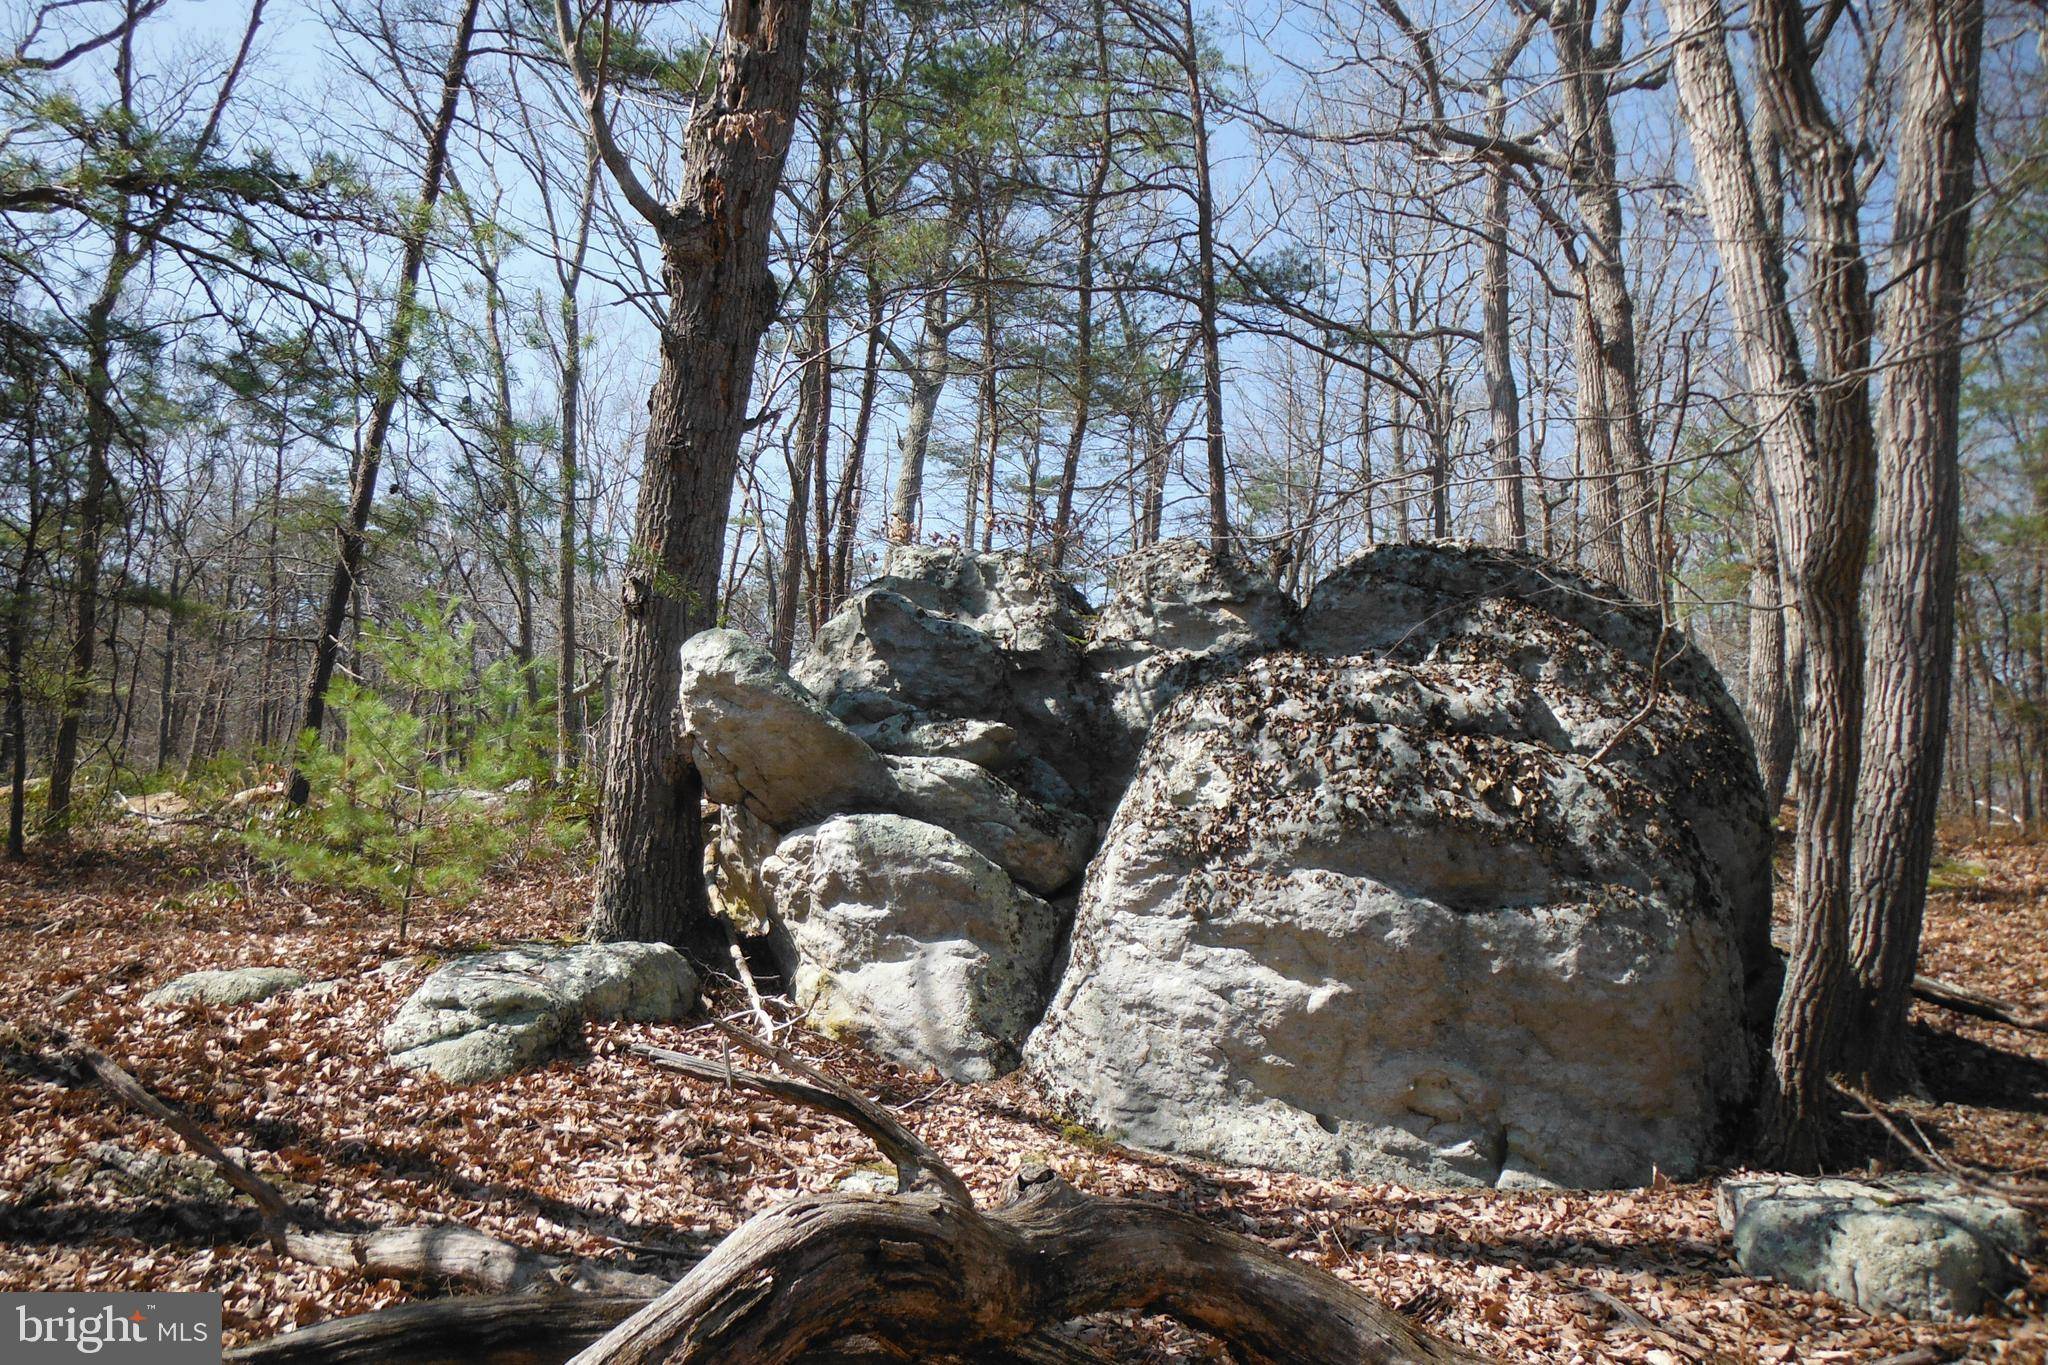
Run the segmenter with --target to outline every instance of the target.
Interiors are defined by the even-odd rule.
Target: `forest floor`
[[[0,867],[0,1020],[52,1019],[114,1058],[293,1195],[365,1224],[468,1223],[526,1246],[674,1274],[687,1262],[662,1255],[705,1246],[766,1205],[877,1165],[863,1138],[823,1116],[653,1070],[619,1048],[633,1037],[717,1056],[709,1028],[631,1024],[589,1026],[581,1052],[505,1082],[455,1090],[386,1065],[377,1032],[434,961],[493,942],[574,937],[586,887],[566,860],[494,887],[468,909],[429,918],[401,945],[392,919],[339,897],[261,878],[229,840],[131,828],[83,841],[67,858]],[[1354,1281],[1375,1296],[1504,1361],[1874,1361],[1926,1347],[1936,1360],[2048,1360],[2048,1265],[2036,1261],[2001,1313],[1947,1325],[1867,1318],[1834,1300],[1743,1276],[1715,1216],[1710,1181],[1610,1193],[1425,1192],[1232,1168],[1124,1150],[1057,1118],[1019,1078],[966,1087],[877,1062],[851,1048],[792,1029],[797,1049],[893,1107],[988,1200],[1027,1157],[1049,1161],[1081,1189],[1189,1207]],[[167,1195],[108,1166],[125,1151],[184,1159],[179,1139],[93,1088],[71,1089],[0,1073],[0,1289],[208,1289],[223,1293],[229,1344],[434,1293],[434,1287],[306,1266],[271,1253],[246,1202]],[[1920,1009],[1915,1035],[1934,1099],[1901,1107],[1946,1155],[2026,1180],[2048,1176],[2048,1037]],[[1949,845],[1936,874],[1923,970],[2037,1010],[2048,1008],[2048,845],[1985,841]],[[185,970],[242,965],[290,965],[334,986],[228,1010],[145,1011],[140,997]],[[1209,1360],[1180,1335],[1145,1324],[1104,1324],[1132,1362]],[[1858,1166],[1886,1159],[1874,1123],[1845,1116],[1841,1133]],[[1610,1299],[1630,1305],[1657,1333],[1613,1310]]]

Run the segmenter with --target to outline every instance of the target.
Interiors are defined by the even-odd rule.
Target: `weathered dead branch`
[[[36,1022],[8,1028],[14,1060],[28,1069],[75,1084],[94,1082],[130,1107],[165,1125],[230,1184],[257,1204],[266,1237],[280,1254],[314,1265],[357,1270],[376,1277],[461,1284],[484,1293],[566,1292],[647,1298],[668,1287],[668,1279],[535,1251],[459,1224],[338,1231],[324,1226],[316,1212],[293,1205],[279,1190],[216,1144],[197,1123],[171,1107],[112,1059],[51,1024]]]
[[[1924,975],[1915,975],[1910,992],[1916,1000],[1951,1012],[2031,1032],[2048,1033],[2048,1012],[2031,1011],[1965,986]],[[1774,939],[1773,948],[1781,957],[1787,953],[1787,945]]]

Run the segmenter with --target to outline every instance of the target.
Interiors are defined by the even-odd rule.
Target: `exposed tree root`
[[[976,1209],[959,1178],[888,1113],[773,1046],[726,1028],[740,1045],[803,1073],[802,1085],[656,1049],[635,1049],[663,1066],[750,1087],[846,1117],[878,1143],[898,1168],[900,1194],[804,1197],[755,1216],[726,1239],[680,1283],[577,1356],[574,1365],[798,1362],[850,1335],[874,1337],[910,1354],[958,1354],[989,1360],[1077,1318],[1115,1310],[1164,1315],[1219,1338],[1239,1359],[1279,1365],[1327,1365],[1331,1362],[1469,1362],[1484,1359],[1403,1319],[1336,1277],[1189,1214],[1141,1202],[1087,1198],[1043,1166],[1020,1172],[1010,1203],[991,1213]]]

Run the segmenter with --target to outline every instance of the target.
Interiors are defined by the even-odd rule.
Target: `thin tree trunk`
[[[560,274],[563,348],[560,372],[560,450],[558,466],[558,519],[557,542],[558,611],[556,689],[556,773],[564,777],[578,765],[583,729],[583,705],[576,684],[578,636],[577,606],[582,358],[581,317],[578,295],[594,214],[599,163],[595,148],[589,146],[572,251]]]
[[[25,660],[34,571],[39,556],[44,510],[39,463],[40,384],[27,388],[22,448],[26,509],[21,538],[21,559],[16,568],[9,600],[7,643],[6,731],[8,742],[9,790],[6,854],[11,861],[25,858],[27,758]]]
[[[1560,65],[1561,108],[1569,147],[1569,179],[1588,244],[1580,276],[1583,312],[1577,346],[1584,371],[1579,376],[1581,421],[1592,443],[1596,530],[1608,565],[1601,570],[1647,603],[1664,601],[1663,573],[1656,542],[1648,447],[1642,418],[1633,303],[1623,250],[1624,232],[1609,81],[1620,60],[1621,18],[1626,0],[1614,0],[1596,37],[1593,0],[1563,0],[1546,11]]]
[[[924,480],[924,470],[931,429],[948,369],[948,341],[954,324],[946,318],[946,298],[943,289],[927,293],[923,310],[923,331],[908,371],[909,388],[899,469],[886,534],[891,545],[907,545],[917,540]]]
[[[1918,0],[1908,8],[1905,70],[1909,82],[1895,189],[1881,435],[1871,647],[1867,677],[1863,778],[1855,831],[1856,873],[1849,946],[1863,997],[1861,1016],[1849,1033],[1843,1068],[1873,1086],[1889,1086],[1911,1073],[1904,1030],[1924,911],[1950,704],[1958,562],[1960,353],[1967,285],[1979,74],[1984,19],[1983,0]]]
[[[1212,183],[1206,93],[1202,74],[1198,31],[1191,0],[1182,0],[1183,42],[1181,53],[1189,90],[1189,112],[1196,186],[1196,223],[1199,317],[1208,482],[1210,548],[1218,557],[1229,552],[1231,543],[1224,427],[1214,199]]]
[[[1081,457],[1090,415],[1094,384],[1094,296],[1098,214],[1111,166],[1113,137],[1111,98],[1108,88],[1107,22],[1105,0],[1092,0],[1091,12],[1096,58],[1096,79],[1104,84],[1093,167],[1082,204],[1076,271],[1076,344],[1073,383],[1073,413],[1065,447],[1056,499],[1051,563],[1055,570],[1063,566],[1074,536],[1074,505]]]
[[[1781,564],[1766,474],[1760,477],[1752,492],[1752,565],[1749,590],[1748,715],[1770,818],[1775,821],[1789,782],[1797,736],[1793,704],[1794,686],[1787,646],[1786,607]]]
[[[1528,531],[1521,476],[1519,396],[1512,365],[1508,246],[1509,220],[1507,165],[1497,158],[1488,165],[1485,201],[1485,246],[1482,287],[1485,303],[1483,318],[1483,350],[1490,415],[1495,492],[1495,531],[1503,543],[1516,550],[1528,549]],[[1502,136],[1505,120],[1505,91],[1501,79],[1494,79],[1488,87],[1488,132],[1494,139]]]
[[[829,617],[850,593],[852,557],[864,500],[865,456],[878,392],[883,304],[879,285],[871,276],[867,282],[866,339],[854,424],[843,464],[835,506],[836,531],[828,594],[820,615]]]
[[[460,101],[480,0],[466,0],[457,20],[424,168],[420,199],[407,228],[391,323],[375,372],[372,408],[355,460],[346,522],[337,528],[337,553],[314,640],[314,658],[304,693],[297,733],[317,740],[324,722],[326,694],[338,657],[342,633],[356,588],[382,461],[417,323],[417,291],[428,248],[434,208],[440,199],[448,156],[448,144]],[[302,807],[310,793],[308,778],[295,764],[288,786],[288,801]]]
[[[495,405],[491,444],[503,488],[507,566],[513,592],[515,615],[514,651],[529,704],[538,705],[540,684],[533,668],[535,657],[535,618],[532,556],[527,541],[525,498],[525,472],[519,464],[511,382],[510,361],[502,328],[506,319],[506,304],[500,285],[498,262],[479,244],[479,258],[486,291],[487,341],[493,376]]]

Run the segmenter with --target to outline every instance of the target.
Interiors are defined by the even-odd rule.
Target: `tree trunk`
[[[27,758],[25,660],[34,570],[39,557],[44,509],[39,464],[39,386],[28,389],[21,452],[24,469],[25,515],[20,542],[21,558],[15,569],[9,600],[7,640],[6,730],[9,785],[6,855],[11,861],[25,858]]]
[[[1814,250],[1808,323],[1816,344],[1816,382],[1809,382],[1787,301],[1783,247],[1769,226],[1718,0],[1667,0],[1686,123],[1728,282],[1729,298],[1752,387],[1757,392],[1778,542],[1791,581],[1804,655],[1802,723],[1796,765],[1801,794],[1795,876],[1796,935],[1773,1044],[1773,1074],[1761,1108],[1759,1141],[1765,1159],[1796,1169],[1818,1165],[1827,1071],[1852,998],[1847,936],[1851,820],[1859,770],[1862,689],[1859,590],[1869,529],[1874,459],[1867,390],[1869,296],[1857,233],[1858,196],[1848,147],[1822,106],[1799,8],[1783,0],[1764,0],[1754,9],[1759,85],[1800,176]]]
[[[1485,198],[1485,244],[1482,287],[1485,303],[1483,317],[1483,351],[1491,425],[1492,460],[1495,484],[1495,530],[1502,542],[1515,550],[1528,549],[1528,529],[1523,494],[1519,446],[1520,428],[1519,397],[1512,365],[1508,251],[1509,217],[1507,165],[1497,158],[1488,165]],[[1502,80],[1496,79],[1488,86],[1488,132],[1496,139],[1502,136],[1505,119],[1505,94]]]
[[[525,501],[525,473],[519,462],[509,357],[503,330],[507,310],[500,283],[498,263],[480,243],[479,251],[485,288],[487,322],[486,337],[492,370],[495,410],[490,441],[503,491],[507,566],[515,614],[514,652],[529,705],[539,703],[538,679],[535,674],[535,621],[532,556],[528,546]]]
[[[1908,7],[1905,61],[1909,91],[1900,127],[1886,333],[1875,572],[1862,785],[1855,829],[1856,878],[1849,944],[1863,1000],[1858,1025],[1848,1032],[1844,1069],[1871,1087],[1890,1086],[1911,1072],[1904,1029],[1921,932],[1950,706],[1958,561],[1960,352],[1967,286],[1979,73],[1984,16],[1982,0],[1918,0]]]
[[[1590,446],[1597,543],[1605,547],[1601,571],[1645,602],[1664,601],[1663,571],[1656,544],[1648,447],[1642,418],[1633,303],[1625,265],[1624,234],[1609,81],[1620,60],[1620,17],[1626,0],[1616,0],[1596,37],[1593,0],[1565,0],[1546,11],[1560,66],[1561,108],[1568,145],[1569,180],[1588,244],[1580,274],[1582,316],[1578,336],[1580,422]]]
[[[685,134],[678,203],[664,208],[633,180],[627,197],[658,227],[668,296],[624,597],[604,765],[602,816],[591,937],[674,942],[708,965],[726,962],[725,933],[710,915],[702,875],[701,784],[677,724],[680,646],[690,635],[715,623],[723,542],[760,337],[772,313],[776,291],[766,261],[774,204],[803,82],[810,0],[727,0],[713,94],[695,107]],[[560,37],[575,67],[583,65],[565,5],[556,8]],[[578,69],[592,126],[608,142],[599,96]],[[606,156],[616,179],[622,170],[615,146]]]
[[[945,290],[936,288],[926,295],[923,311],[923,330],[908,374],[909,388],[899,468],[887,528],[887,539],[891,545],[909,545],[917,539],[926,459],[932,425],[948,368],[948,342],[953,325],[947,318]]]
[[[115,229],[112,256],[101,288],[85,318],[86,368],[84,389],[86,482],[77,506],[78,534],[73,559],[73,630],[51,760],[45,818],[47,833],[61,839],[67,834],[72,815],[73,788],[82,722],[96,661],[99,629],[99,588],[104,540],[114,486],[110,460],[119,422],[113,409],[111,361],[113,315],[127,277],[137,261],[126,224]]]
[[[1793,706],[1794,680],[1791,672],[1782,571],[1766,473],[1759,467],[1757,484],[1752,489],[1752,563],[1749,590],[1748,715],[1770,818],[1774,823],[1788,787],[1797,735]]]
[[[782,668],[791,664],[807,568],[811,582],[812,610],[807,616],[815,629],[824,582],[807,547],[806,522],[816,499],[820,556],[828,553],[825,480],[830,431],[832,372],[830,305],[832,261],[828,229],[832,188],[832,117],[821,112],[817,166],[810,209],[807,253],[808,296],[804,312],[799,379],[799,400],[793,452],[787,463],[790,480],[790,498],[784,526],[779,585],[771,633],[771,654]]]
[[[578,636],[577,605],[582,355],[579,289],[593,221],[599,163],[594,147],[588,150],[573,249],[560,275],[563,346],[561,369],[557,547],[558,607],[556,690],[557,716],[556,773],[563,778],[578,765],[583,729],[583,706],[576,683]]]
[[[346,522],[337,528],[337,557],[322,606],[314,643],[314,658],[305,689],[297,733],[317,740],[324,722],[326,693],[338,658],[341,636],[355,592],[385,446],[402,387],[417,320],[416,293],[427,253],[432,217],[444,183],[450,134],[456,118],[479,6],[478,0],[466,0],[458,18],[442,84],[440,102],[427,151],[420,198],[407,229],[391,323],[375,373],[372,408],[355,461]],[[302,807],[310,793],[307,777],[295,764],[288,786],[288,801]]]
[[[1082,204],[1076,272],[1076,340],[1072,422],[1067,437],[1056,498],[1050,563],[1055,570],[1063,566],[1074,536],[1074,508],[1080,461],[1093,399],[1095,326],[1094,313],[1095,265],[1099,209],[1111,167],[1113,131],[1108,81],[1107,25],[1105,0],[1092,0],[1091,13],[1096,60],[1096,79],[1103,83],[1103,96],[1096,136],[1095,160]]]
[[[1211,172],[1206,93],[1202,72],[1199,34],[1191,0],[1183,0],[1182,61],[1189,89],[1189,111],[1195,176],[1198,295],[1206,449],[1208,471],[1209,535],[1211,551],[1220,557],[1231,550],[1231,539],[1224,430],[1214,199]]]

